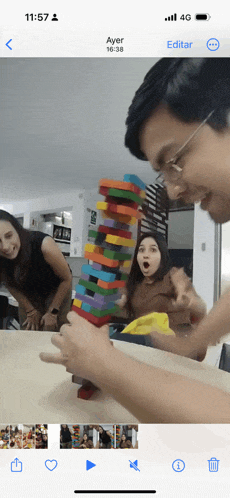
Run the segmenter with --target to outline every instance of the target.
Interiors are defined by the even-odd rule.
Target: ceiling
[[[149,69],[156,62],[157,58],[113,58],[62,58],[0,59],[0,108],[1,112],[0,155],[1,182],[0,187],[0,203],[43,197],[56,193],[79,189],[92,189],[97,187],[100,178],[105,177],[121,180],[126,172],[136,174],[146,183],[153,183],[155,176],[148,163],[134,158],[124,146],[125,122],[127,111],[135,92]]]

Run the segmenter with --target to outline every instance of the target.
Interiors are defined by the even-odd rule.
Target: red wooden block
[[[108,315],[104,317],[97,317],[79,308],[77,308],[77,311],[75,310],[77,313],[91,323],[99,327],[102,326],[110,321],[111,317],[111,315]]]
[[[109,191],[109,187],[102,187],[102,185],[99,189],[99,194],[104,195],[102,196],[107,196]]]
[[[98,232],[100,232],[112,235],[123,237],[129,239],[131,239],[132,235],[132,232],[125,230],[117,229],[109,227],[102,225],[100,225],[98,229]]]
[[[105,201],[106,203],[107,201],[109,205],[111,204],[121,206],[126,206],[132,209],[136,209],[135,210],[139,207],[139,204],[138,203],[126,200],[119,199],[118,201],[115,201],[115,199],[109,196],[106,196]]]
[[[90,381],[85,384],[83,384],[81,388],[78,389],[77,397],[81,399],[85,399],[86,400],[90,399],[96,390],[98,390],[99,389],[95,386],[94,386]]]

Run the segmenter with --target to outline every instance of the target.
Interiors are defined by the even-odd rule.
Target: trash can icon
[[[208,459],[209,467],[209,471],[212,472],[216,472],[218,471],[219,463],[220,460],[218,460],[214,457],[209,460]]]

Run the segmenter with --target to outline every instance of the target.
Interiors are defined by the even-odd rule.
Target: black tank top
[[[45,300],[55,292],[60,284],[61,280],[54,272],[50,265],[45,260],[41,248],[44,238],[48,236],[47,234],[37,231],[33,231],[29,233],[28,242],[28,248],[30,256],[28,260],[25,275],[22,280],[17,281],[14,277],[7,280],[10,285],[21,292],[25,296],[26,296],[33,305],[39,304],[44,307]],[[20,262],[15,261],[15,272],[18,265],[20,268]]]

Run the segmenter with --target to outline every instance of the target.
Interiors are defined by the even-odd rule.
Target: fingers
[[[40,353],[39,356],[41,360],[48,363],[52,363],[65,365],[66,359],[64,359],[62,354],[60,353],[53,354],[49,353]]]
[[[63,337],[59,334],[54,334],[51,338],[51,340],[52,344],[60,349],[62,349],[64,345],[64,341]]]

